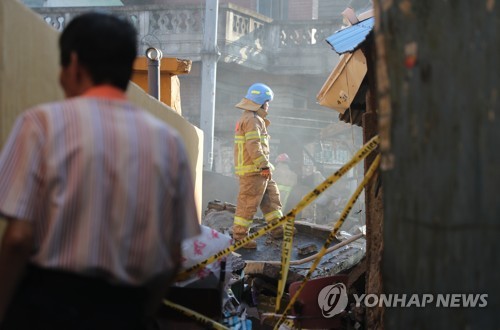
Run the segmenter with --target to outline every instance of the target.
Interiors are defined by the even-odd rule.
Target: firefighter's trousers
[[[239,178],[239,190],[235,215],[234,222],[235,227],[241,226],[248,229],[252,223],[253,218],[259,206],[263,213],[266,221],[270,221],[279,218],[283,215],[281,210],[282,206],[280,199],[279,191],[276,183],[271,179],[266,179],[256,172],[256,174],[241,176]]]

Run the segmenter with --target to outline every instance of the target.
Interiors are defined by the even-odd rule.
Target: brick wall
[[[313,18],[313,0],[289,0],[288,19],[293,20],[309,20]]]

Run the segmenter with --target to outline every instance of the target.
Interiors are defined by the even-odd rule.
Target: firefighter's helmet
[[[289,157],[286,153],[281,153],[283,154],[278,155],[275,161],[277,163],[283,162],[284,163],[288,163],[290,162],[290,158]]]
[[[267,101],[272,101],[274,97],[274,94],[270,87],[262,83],[256,83],[252,85],[251,85],[247,92],[245,98],[250,100],[260,105],[264,104]]]

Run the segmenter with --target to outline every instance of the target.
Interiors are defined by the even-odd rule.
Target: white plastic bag
[[[205,260],[231,245],[232,240],[230,236],[221,233],[209,227],[201,225],[201,235],[183,241],[182,246],[182,268],[186,269],[195,265]],[[178,286],[185,286],[197,280],[204,279],[212,273],[218,280],[220,276],[221,264],[221,259],[220,259],[202,268],[188,279],[184,281],[175,283]],[[226,264],[226,270],[231,269],[230,265]]]

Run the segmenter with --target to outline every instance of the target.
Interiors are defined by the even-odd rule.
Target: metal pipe
[[[220,56],[220,53],[217,46],[218,4],[218,0],[206,0],[205,17],[202,52],[201,51],[202,65],[202,75],[200,121],[200,127],[204,133],[204,161],[203,166],[204,170],[211,171],[213,166],[213,151],[214,129],[215,105],[216,76],[217,72],[217,62]]]
[[[162,55],[162,50],[152,47],[151,47],[146,50],[146,56],[148,60],[148,93],[156,99],[160,100],[160,66]]]

